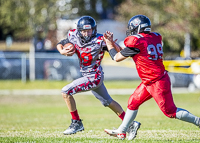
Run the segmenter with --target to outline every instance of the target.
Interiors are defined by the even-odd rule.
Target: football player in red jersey
[[[171,86],[170,79],[166,70],[163,64],[163,60],[162,37],[159,33],[151,32],[151,23],[148,17],[141,15],[136,15],[131,18],[128,23],[128,29],[126,34],[127,36],[124,41],[126,47],[119,52],[115,51],[115,47],[113,44],[113,33],[107,31],[104,34],[104,38],[106,42],[109,52],[113,60],[120,62],[128,57],[132,57],[135,63],[138,74],[142,81],[140,85],[136,89],[129,99],[126,113],[124,119],[121,124],[117,130],[113,130],[105,129],[105,132],[113,136],[123,139],[125,138],[127,128],[129,125],[135,118],[137,114],[139,106],[146,101],[154,97],[154,99],[161,110],[166,116],[170,118],[174,118],[191,123],[192,123],[200,128],[200,118],[192,114],[186,110],[177,107],[174,103],[171,90]]]
[[[64,131],[64,135],[69,135],[84,130],[84,127],[78,113],[75,100],[72,96],[78,93],[88,91],[92,91],[93,95],[106,107],[108,107],[117,114],[119,118],[123,120],[125,113],[120,105],[114,100],[111,97],[108,93],[106,88],[103,83],[104,75],[103,70],[101,66],[101,60],[103,59],[104,53],[107,49],[105,42],[103,40],[103,36],[104,35],[97,33],[97,28],[96,22],[92,17],[88,16],[82,16],[78,21],[77,25],[77,29],[73,29],[68,31],[67,38],[61,41],[57,44],[57,48],[60,54],[67,56],[71,56],[75,53],[63,48],[64,44],[71,43],[75,46],[75,52],[78,57],[80,65],[80,70],[83,76],[75,80],[71,83],[67,85],[62,88],[62,94],[63,98],[66,103],[72,118],[71,126]],[[130,124],[130,129],[137,127],[141,124],[135,121]],[[132,135],[136,134],[137,129],[133,130],[128,130],[127,132]]]

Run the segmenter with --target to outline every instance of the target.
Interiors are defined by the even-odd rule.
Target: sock
[[[76,110],[72,112],[70,112],[70,113],[72,117],[73,120],[80,120],[78,113],[78,111]]]
[[[123,121],[125,114],[124,110],[119,116],[119,119],[120,117]]]
[[[118,131],[125,133],[126,133],[126,131],[128,128],[130,124],[135,118],[137,114],[138,110],[131,110],[127,108],[127,110],[124,118],[121,125],[119,126]]]
[[[186,110],[185,109],[177,108],[176,114],[176,118],[180,120],[195,124],[195,125],[200,126],[200,118],[195,116]]]

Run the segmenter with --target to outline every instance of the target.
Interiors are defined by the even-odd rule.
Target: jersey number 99
[[[152,44],[148,45],[147,47],[147,51],[149,55],[148,58],[151,60],[155,60],[162,59],[163,53],[163,49],[161,44],[159,43],[155,46]]]

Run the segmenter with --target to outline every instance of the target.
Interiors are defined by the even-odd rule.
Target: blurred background
[[[153,0],[149,1],[145,0],[41,0],[0,0],[0,80],[11,80],[20,79],[22,82],[38,80],[65,80],[70,81],[81,76],[79,70],[79,64],[76,56],[68,57],[61,56],[56,49],[56,44],[61,40],[65,38],[68,30],[76,27],[77,20],[84,15],[91,15],[97,22],[97,29],[98,33],[103,33],[107,30],[114,32],[114,38],[118,39],[117,43],[124,47],[123,40],[126,36],[126,29],[128,21],[133,15],[142,14],[148,16],[152,23],[152,31],[160,33],[163,37],[164,61],[165,66],[169,73],[173,87],[185,87],[191,90],[200,89],[200,12],[200,0]],[[102,62],[105,74],[105,80],[139,80],[134,63],[131,58],[119,63],[114,63],[107,53]]]

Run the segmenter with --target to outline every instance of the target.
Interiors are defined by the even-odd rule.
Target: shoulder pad
[[[69,36],[76,31],[76,29],[72,29],[68,31],[68,36]]]
[[[139,34],[135,35],[130,35],[137,38],[139,38],[137,39],[144,37],[143,35]]]
[[[127,47],[134,47],[137,42],[140,37],[141,39],[141,36],[136,35],[132,35],[127,37],[126,37],[124,41],[124,45]]]
[[[135,35],[140,38],[145,37],[143,35],[139,34]]]
[[[162,35],[156,32],[151,32],[157,36],[161,36]]]
[[[101,34],[97,34],[96,38],[97,36],[97,39],[102,40],[103,40],[103,35]]]
[[[103,40],[103,35],[101,34],[97,34],[97,43],[100,45]]]

